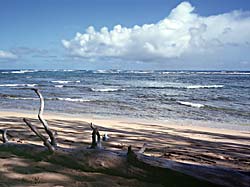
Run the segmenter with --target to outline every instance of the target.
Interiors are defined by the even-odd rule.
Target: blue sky
[[[0,0],[0,69],[206,69],[250,70],[250,34],[248,34],[250,27],[250,0],[194,0],[186,2],[175,0],[76,0]]]

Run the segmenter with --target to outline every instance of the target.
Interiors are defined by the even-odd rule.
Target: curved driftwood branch
[[[39,132],[37,128],[30,123],[27,119],[23,118],[23,120],[26,124],[29,128],[30,127],[31,130],[43,141],[45,146],[49,149],[50,152],[54,152],[55,150],[54,146],[52,145],[51,144],[48,139]]]
[[[92,124],[94,123],[91,123],[90,126],[93,131],[92,134],[92,140],[91,147],[89,148],[98,149],[102,148],[101,143],[101,138],[98,127],[96,127]]]
[[[144,143],[142,148],[137,152],[140,153],[141,153],[141,154],[145,152],[147,145],[148,144]]]
[[[55,135],[57,134],[51,130],[50,129],[47,122],[43,117],[44,105],[44,99],[42,95],[38,89],[31,89],[34,90],[40,99],[40,106],[38,116],[39,121],[42,123],[46,132],[49,136],[50,137],[51,145],[56,146],[57,146],[57,141]]]
[[[6,129],[1,130],[2,132],[2,139],[3,143],[8,143],[7,132],[9,130]]]

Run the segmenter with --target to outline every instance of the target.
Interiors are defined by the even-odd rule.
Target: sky
[[[22,0],[0,0],[0,69],[142,69],[175,70],[250,70],[250,0],[191,0],[187,1],[173,0]]]

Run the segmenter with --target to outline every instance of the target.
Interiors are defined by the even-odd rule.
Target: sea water
[[[71,114],[133,118],[157,120],[187,120],[228,123],[240,126],[250,126],[250,72],[228,71],[153,71],[109,70],[7,70],[0,70],[0,110],[25,110],[34,111],[38,109],[39,101],[35,93],[30,88],[38,88],[44,96],[46,104],[45,109],[49,111]]]

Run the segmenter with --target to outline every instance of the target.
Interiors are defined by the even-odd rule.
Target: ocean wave
[[[16,71],[11,71],[10,73],[14,74],[18,74],[29,73],[37,72],[39,70],[20,70]]]
[[[120,70],[95,70],[90,72],[93,72],[91,73],[98,74],[107,74],[112,73],[113,74],[123,72]]]
[[[177,101],[179,104],[191,107],[201,108],[205,106],[206,105],[195,103],[181,101]]]
[[[121,91],[125,91],[125,89],[117,88],[91,88],[91,91],[96,92],[112,92]]]
[[[154,71],[150,71],[136,70],[127,70],[129,71],[125,71],[125,73],[138,74],[149,74],[154,73]]]
[[[16,71],[8,71],[0,72],[3,74],[20,74],[29,73],[38,72],[38,70],[20,70]]]
[[[0,87],[33,87],[37,86],[37,84],[0,84]]]
[[[56,98],[56,100],[64,101],[77,102],[88,102],[91,101],[86,99],[80,98]]]
[[[8,96],[4,98],[15,100],[39,100],[39,98],[30,98],[20,97],[16,97]]]
[[[210,88],[221,88],[225,86],[223,85],[192,85],[185,87],[188,89],[195,89]]]
[[[53,83],[66,84],[75,82],[76,83],[80,83],[79,79],[78,81],[73,81],[61,80],[57,80],[55,81],[50,81]]]
[[[208,72],[204,71],[206,72],[193,72],[197,74],[213,75],[250,75],[250,72],[246,72],[242,71],[243,72],[239,71],[216,71],[212,72],[206,71]]]
[[[56,85],[53,87],[60,88],[64,87],[64,85]]]

